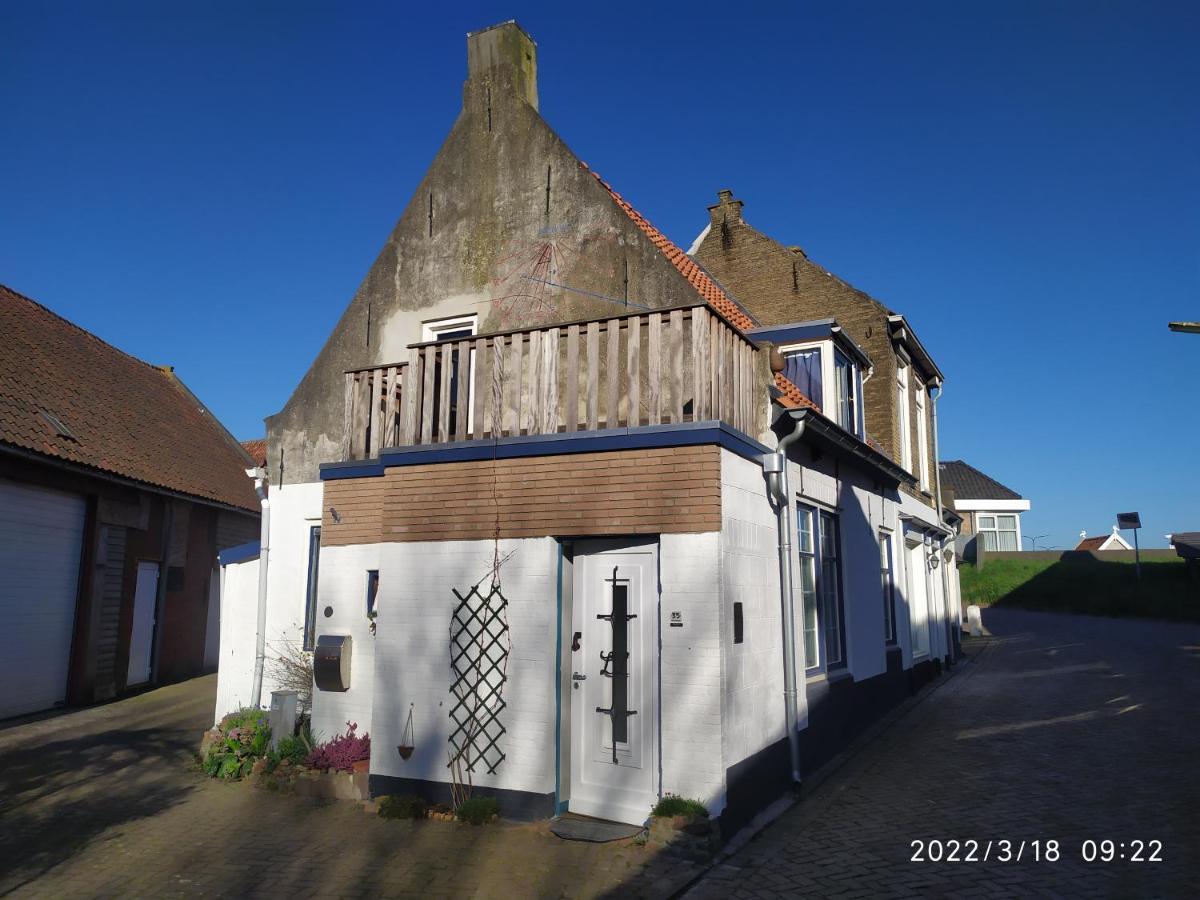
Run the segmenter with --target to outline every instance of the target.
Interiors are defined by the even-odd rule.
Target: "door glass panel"
[[[612,594],[612,655],[610,668],[612,684],[612,731],[614,743],[628,743],[628,694],[629,650],[628,589],[626,584],[614,584]]]

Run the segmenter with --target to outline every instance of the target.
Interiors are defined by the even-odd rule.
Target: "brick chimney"
[[[536,110],[538,109],[536,43],[513,19],[467,35],[468,63],[468,88],[472,82],[507,86]]]
[[[708,207],[711,223],[714,228],[742,223],[742,201],[735,199],[731,190],[727,189],[718,190],[718,204]]]

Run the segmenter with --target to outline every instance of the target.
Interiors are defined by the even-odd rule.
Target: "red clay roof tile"
[[[189,495],[257,512],[259,507],[250,479],[244,473],[247,463],[243,451],[169,369],[148,364],[121,351],[28,298],[0,284],[0,443]],[[64,433],[45,413],[58,420],[70,434]]]
[[[738,303],[728,296],[714,280],[689,256],[654,226],[594,171],[581,161],[581,166],[590,172],[612,197],[618,205],[697,291],[706,302],[738,328],[745,331],[755,327],[755,321]]]

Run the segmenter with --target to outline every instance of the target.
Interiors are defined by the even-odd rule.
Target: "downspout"
[[[796,714],[798,693],[795,660],[795,629],[793,595],[793,577],[789,514],[791,497],[786,453],[789,446],[799,440],[806,428],[806,418],[794,419],[794,429],[781,439],[774,453],[765,454],[761,459],[769,497],[776,513],[779,538],[778,557],[783,636],[784,670],[785,724],[788,738],[793,781],[801,782],[800,753]]]
[[[933,436],[934,469],[935,477],[935,498],[939,527],[946,529],[944,515],[940,474],[940,461],[937,408],[938,402],[944,390],[943,381],[939,380],[933,384],[937,391],[936,396],[931,393],[931,420]],[[942,563],[943,597],[947,607],[947,654],[953,658],[955,654],[953,637],[950,631],[950,587],[948,571],[949,564],[943,558]],[[956,608],[955,625],[961,629],[961,610]]]
[[[261,700],[265,658],[265,638],[267,611],[267,594],[269,551],[270,517],[270,503],[267,490],[267,473],[265,468],[246,469],[247,476],[254,478],[255,490],[261,504],[260,547],[259,557],[255,664],[252,690],[251,707],[262,708]]]

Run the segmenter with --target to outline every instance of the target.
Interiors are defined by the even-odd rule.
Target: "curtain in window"
[[[784,375],[810,399],[819,406],[823,406],[821,366],[821,354],[819,348],[786,353]]]

